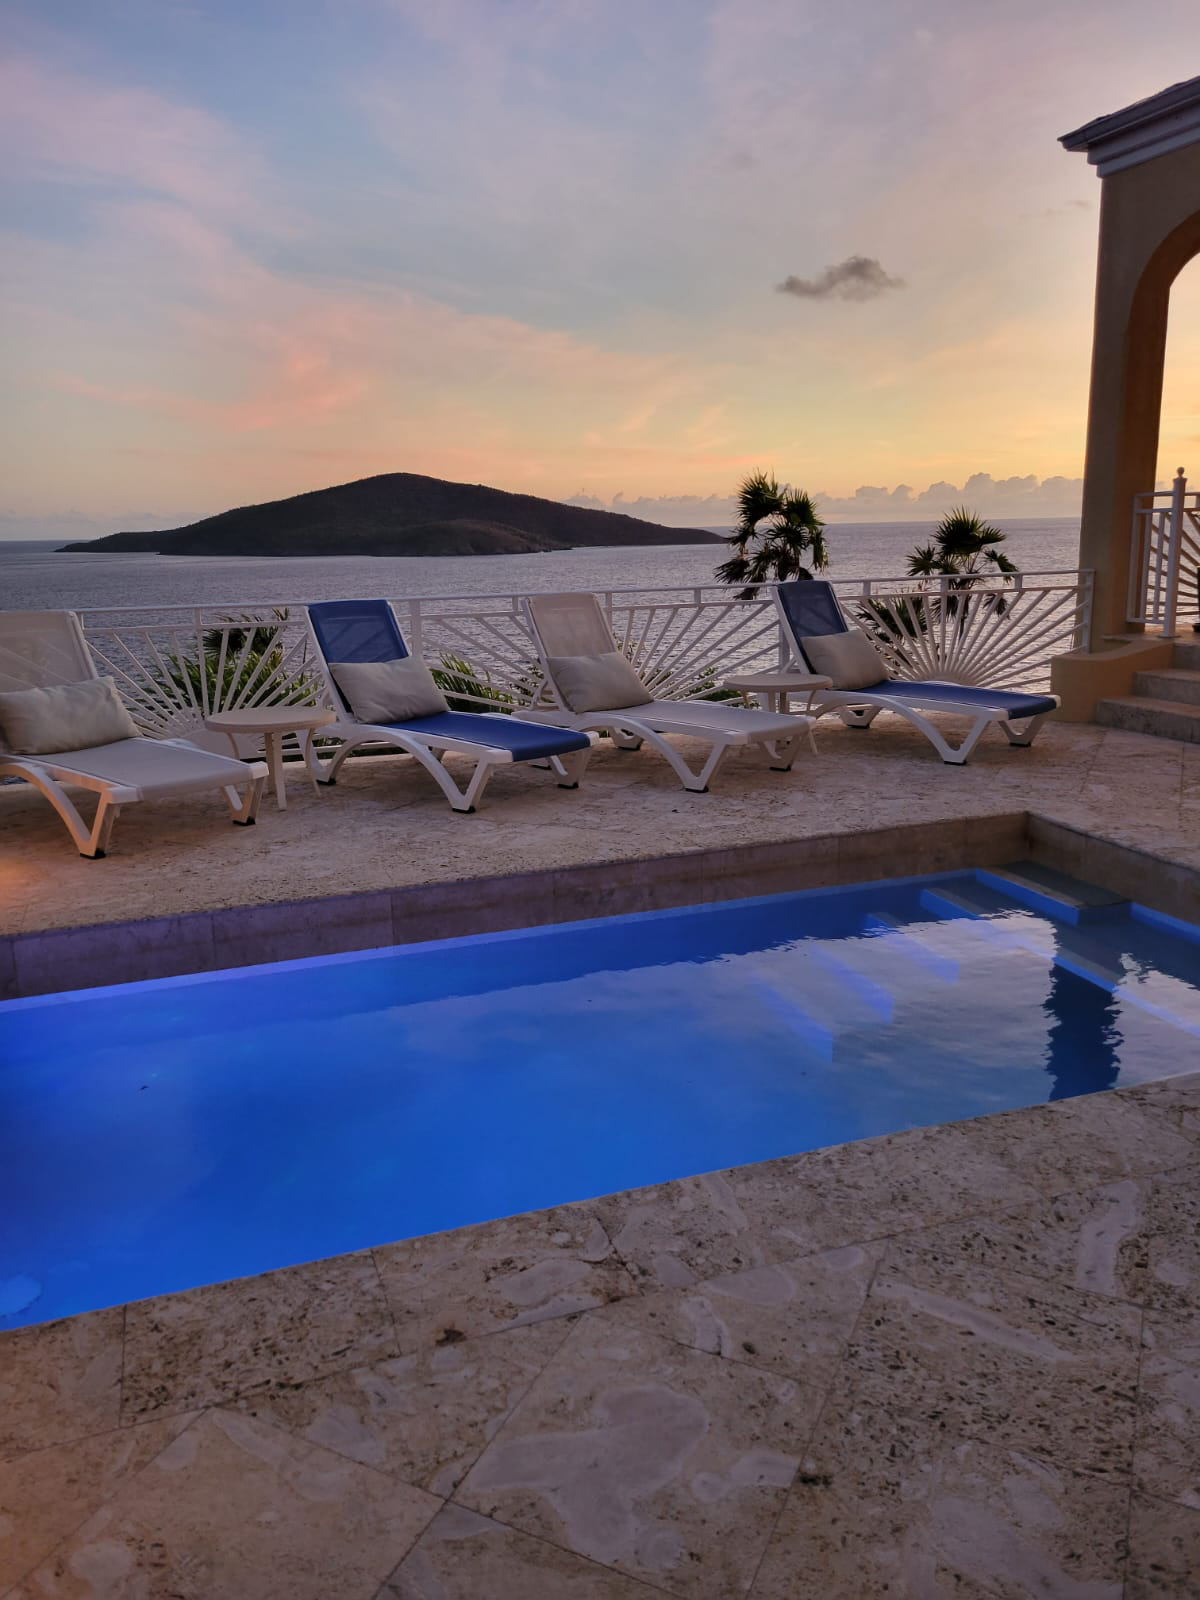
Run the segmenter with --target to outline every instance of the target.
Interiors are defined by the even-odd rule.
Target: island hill
[[[405,473],[391,473],[250,507],[230,510],[180,528],[150,532],[122,532],[61,547],[63,551],[134,552],[203,556],[469,556],[563,550],[583,546],[625,546],[721,542],[708,530],[671,528],[622,514],[572,506],[536,497]]]

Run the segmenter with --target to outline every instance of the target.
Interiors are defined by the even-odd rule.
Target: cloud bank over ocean
[[[955,505],[964,503],[984,517],[1036,519],[1079,516],[1082,492],[1082,478],[1021,476],[997,480],[984,471],[970,475],[961,486],[941,480],[918,492],[905,483],[892,488],[863,485],[847,497],[815,492],[819,514],[825,518],[864,522],[934,520]],[[632,499],[618,493],[610,502],[582,492],[568,499],[570,504],[617,511],[674,526],[722,527],[731,524],[737,514],[733,496],[640,496]]]

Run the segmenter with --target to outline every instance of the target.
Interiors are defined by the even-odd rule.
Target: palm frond
[[[811,569],[825,570],[829,559],[823,524],[812,497],[804,490],[780,485],[772,472],[756,471],[745,479],[737,492],[738,520],[735,530],[725,541],[736,553],[716,568],[716,576],[721,582],[746,584],[738,598],[752,598],[761,584],[811,577]]]
[[[908,558],[908,573],[913,576],[931,576],[940,574],[942,570],[939,554],[933,545],[926,545],[915,548]]]

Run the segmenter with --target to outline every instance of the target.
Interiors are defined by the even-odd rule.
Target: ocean
[[[70,609],[86,610],[183,605],[217,606],[276,602],[296,605],[315,600],[383,596],[394,598],[710,585],[723,552],[717,545],[615,547],[487,557],[204,558],[129,554],[58,554],[52,541],[0,541],[0,610]],[[903,577],[909,552],[932,535],[934,522],[831,524],[826,531],[832,562],[826,577],[845,579]],[[1005,553],[1025,572],[1073,569],[1078,565],[1078,519],[998,522],[1006,534]]]

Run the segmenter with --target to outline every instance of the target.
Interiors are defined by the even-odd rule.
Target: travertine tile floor
[[[1195,1597],[1200,1573],[1200,1075],[864,1142],[569,1206],[0,1336],[0,1594],[162,1600],[647,1600],[655,1597],[845,1600],[1141,1600]]]
[[[612,862],[618,879],[622,863],[679,852],[967,817],[1028,810],[1200,867],[1200,747],[1090,726],[1049,723],[1030,750],[1011,749],[999,736],[983,740],[966,768],[946,767],[925,741],[898,719],[883,717],[867,732],[848,730],[832,718],[817,725],[818,756],[803,752],[790,774],[770,773],[759,753],[734,751],[706,796],[684,793],[665,764],[648,752],[623,753],[601,745],[579,791],[560,791],[545,773],[515,767],[495,777],[477,816],[454,815],[424,773],[402,757],[347,762],[335,788],[317,794],[298,772],[289,782],[289,809],[280,813],[269,795],[252,830],[228,825],[219,796],[129,806],[117,822],[109,858],[83,863],[47,803],[24,785],[0,785],[0,935],[473,878],[590,862]]]

